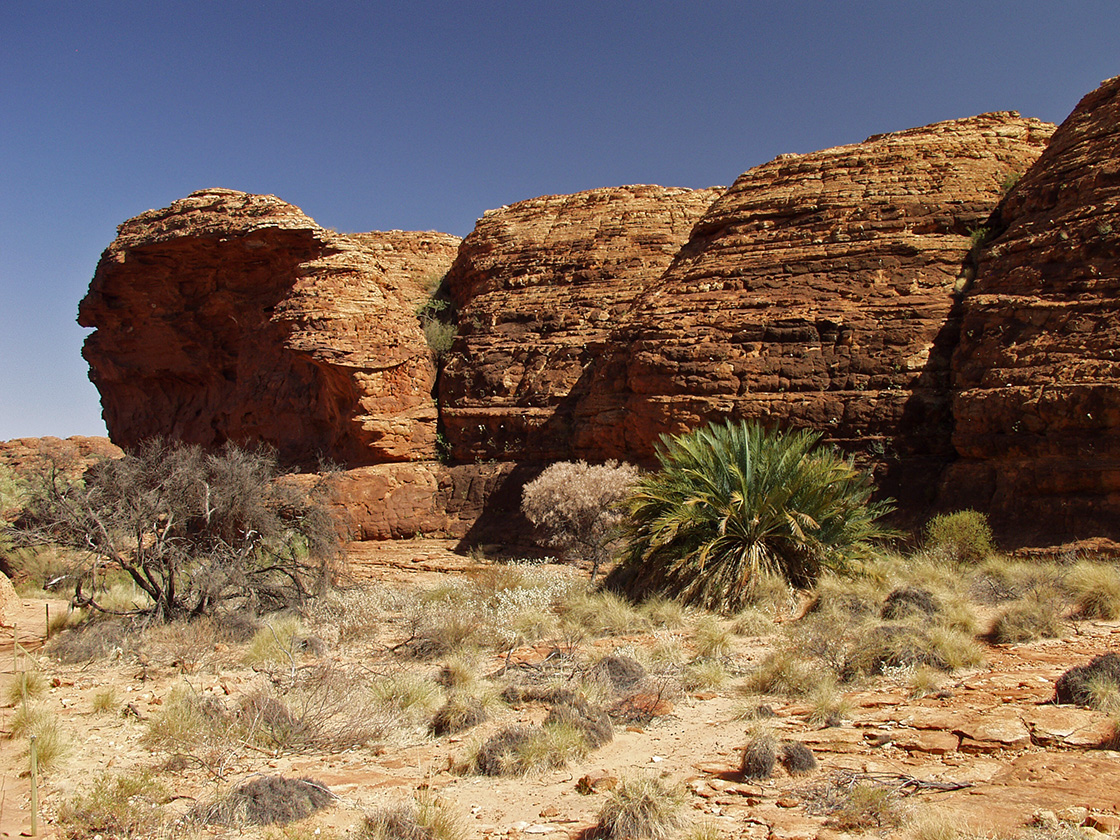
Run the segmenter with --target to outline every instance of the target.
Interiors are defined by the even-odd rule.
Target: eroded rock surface
[[[414,310],[425,293],[418,280],[442,274],[452,261],[459,239],[445,234],[392,232],[346,236],[321,228],[297,208],[274,197],[216,189],[196,192],[164,209],[150,211],[125,222],[100,261],[89,292],[79,308],[79,323],[96,328],[83,349],[101,396],[105,420],[113,441],[125,447],[157,434],[203,445],[266,442],[275,446],[284,460],[307,464],[322,457],[353,465],[434,457],[437,413],[432,397],[436,371]]]
[[[759,418],[768,423],[819,429],[836,442],[878,455],[881,462],[925,462],[939,467],[950,457],[949,360],[956,339],[953,293],[967,267],[971,230],[981,226],[999,200],[1005,179],[1023,171],[1039,156],[1054,126],[1004,111],[873,137],[865,142],[802,155],[785,155],[747,172],[708,210],[663,278],[649,286],[611,338],[612,356],[597,370],[590,394],[577,409],[577,451],[591,456],[648,458],[660,434],[677,433],[723,417]]]
[[[487,213],[464,242],[447,280],[459,322],[459,335],[440,380],[441,410],[453,456],[459,459],[547,460],[571,457],[571,417],[574,406],[587,390],[589,366],[605,351],[611,332],[638,296],[664,272],[702,214],[719,195],[721,189],[692,190],[645,186],[630,186],[528,200]]]
[[[106,458],[120,458],[123,454],[122,450],[107,438],[95,436],[74,436],[64,439],[52,436],[30,438],[19,438],[0,442],[0,464],[22,477],[31,478],[52,467],[59,469],[70,477],[78,477],[93,463]]]
[[[976,283],[965,301],[961,341],[954,358],[954,445],[961,459],[946,476],[943,497],[988,511],[1004,542],[1018,545],[1091,536],[1120,538],[1120,221],[1120,80],[1117,76],[1086,96],[1055,134],[1045,153],[1008,195],[994,224],[999,235],[983,250]]]

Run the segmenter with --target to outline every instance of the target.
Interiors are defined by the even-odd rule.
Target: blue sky
[[[1083,95],[1120,70],[1120,4],[1116,0],[921,2],[678,2],[535,2],[335,2],[331,0],[168,0],[123,2],[4,2],[0,13],[0,439],[39,435],[104,434],[97,392],[87,380],[76,313],[100,255],[123,220],[202,188],[218,186],[276,195],[299,206],[322,225],[342,230],[433,229],[465,236],[485,209],[540,195],[631,183],[694,187],[731,183],[739,173],[784,152],[805,152],[944,119],[1003,109],[1060,123]]]

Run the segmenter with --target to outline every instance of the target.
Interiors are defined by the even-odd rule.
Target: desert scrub
[[[366,815],[358,831],[358,840],[464,840],[468,835],[461,816],[448,801],[428,791],[424,791],[410,802],[379,809]]]
[[[93,696],[91,706],[94,714],[102,715],[115,713],[119,706],[119,700],[117,692],[115,688],[111,686],[98,690]]]
[[[658,778],[647,776],[636,776],[622,779],[618,785],[608,796],[599,814],[598,827],[599,837],[621,840],[628,838],[642,838],[646,840],[667,840],[678,835],[687,825],[687,795],[681,786],[667,786]]]
[[[688,611],[686,607],[674,600],[655,595],[642,602],[639,606],[639,611],[650,623],[654,628],[671,631],[680,630],[685,626],[688,615]]]
[[[1074,565],[1067,574],[1065,584],[1074,597],[1078,616],[1085,618],[1095,618],[1112,621],[1120,617],[1120,576],[1115,565],[1097,562],[1081,561]]]
[[[642,632],[650,629],[650,621],[626,599],[615,593],[607,591],[576,593],[556,605],[556,611],[564,625],[584,631],[593,636],[615,636]]]
[[[344,645],[374,637],[384,622],[387,610],[384,596],[380,590],[371,588],[355,588],[342,590],[333,590],[317,598],[312,602],[308,612],[308,622],[318,636],[331,645]]]
[[[732,633],[736,635],[751,638],[767,635],[775,631],[776,627],[774,620],[771,616],[755,607],[747,607],[738,613],[734,618],[730,628]]]
[[[841,677],[846,683],[865,676],[880,675],[889,670],[896,669],[913,668],[924,665],[947,671],[979,664],[982,659],[982,652],[971,637],[953,629],[935,626],[927,630],[924,626],[904,622],[876,624],[854,637],[841,672]]]
[[[244,655],[244,659],[247,664],[256,665],[295,664],[297,657],[301,657],[306,645],[307,633],[299,619],[293,616],[279,616],[267,622],[252,636]]]
[[[569,761],[582,758],[589,753],[590,747],[587,736],[581,728],[569,722],[555,722],[532,728],[512,727],[501,730],[484,742],[475,755],[472,763],[476,772],[487,776],[521,775],[533,772],[564,767]]]
[[[461,654],[467,654],[490,647],[495,641],[495,635],[477,606],[469,603],[459,604],[449,601],[442,600],[419,603],[410,616],[411,634],[404,647],[416,658],[424,660]]]
[[[957,563],[975,564],[984,560],[996,550],[986,516],[974,510],[969,509],[936,516],[928,522],[925,531],[925,547],[929,550]]]
[[[1064,630],[1062,615],[1064,604],[1061,592],[1052,586],[1035,589],[1002,610],[993,623],[989,636],[992,641],[999,644],[1012,644],[1032,641],[1042,638],[1059,638]]]
[[[730,657],[732,650],[732,635],[728,628],[712,615],[702,615],[693,627],[692,640],[695,660],[724,659]]]
[[[688,664],[683,670],[680,677],[682,687],[687,691],[707,691],[720,689],[726,684],[729,678],[728,670],[722,661],[717,659],[701,659]]]
[[[820,727],[832,727],[837,726],[850,715],[853,707],[851,702],[845,697],[837,683],[832,679],[822,679],[818,685],[813,688],[806,698],[810,706],[810,710],[807,721],[810,725]]]
[[[822,679],[828,677],[829,672],[818,663],[801,657],[791,648],[783,646],[773,651],[752,671],[748,674],[744,684],[745,690],[752,693],[791,697],[803,697],[812,692]]]
[[[22,670],[15,673],[6,686],[4,692],[4,698],[7,706],[14,706],[38,698],[46,691],[47,681],[43,673],[37,670]]]
[[[199,694],[188,688],[178,687],[167,696],[158,712],[149,719],[140,742],[146,746],[176,756],[187,757],[210,769],[219,771],[240,752],[241,747],[241,734],[236,721],[217,698]]]
[[[1120,656],[1115,653],[1106,653],[1093,658],[1089,663],[1069,669],[1056,681],[1054,700],[1058,703],[1069,703],[1089,707],[1093,705],[1094,699],[1109,691],[1110,686],[1120,691]]]
[[[891,508],[888,502],[871,502],[871,477],[830,447],[818,447],[820,434],[809,432],[772,432],[757,424],[727,422],[674,437],[663,437],[657,449],[660,471],[639,479],[627,503],[626,546],[623,558],[606,579],[607,587],[639,598],[655,592],[695,605],[731,614],[750,604],[755,585],[766,575],[779,575],[797,585],[808,585],[825,569],[844,571],[874,553],[873,545],[893,534],[876,521]]]
[[[405,671],[399,671],[390,675],[375,678],[371,684],[371,694],[375,706],[390,710],[406,720],[416,723],[429,717],[440,702],[439,686],[431,679]]]
[[[251,825],[284,825],[307,817],[331,803],[336,798],[323,783],[311,778],[292,779],[281,776],[255,776],[210,804],[199,804],[190,815],[200,823],[239,827]]]
[[[22,704],[10,720],[8,738],[15,740],[27,740],[26,744],[19,754],[23,760],[30,760],[30,739],[35,738],[37,749],[37,758],[40,769],[49,770],[59,763],[69,750],[69,745],[57,716],[43,706],[35,704]]]
[[[156,833],[163,823],[162,805],[168,800],[168,793],[161,781],[150,770],[142,769],[125,774],[104,772],[95,777],[91,784],[63,802],[57,815],[65,837],[91,837],[97,835],[108,835],[112,837],[137,837]]]

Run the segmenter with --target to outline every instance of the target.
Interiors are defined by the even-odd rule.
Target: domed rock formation
[[[966,273],[971,230],[980,227],[1000,199],[1002,185],[1038,158],[1054,126],[1004,111],[869,138],[865,142],[802,155],[785,155],[747,172],[708,210],[665,275],[647,288],[610,338],[611,353],[596,368],[590,394],[576,409],[576,451],[583,456],[649,459],[658,438],[725,417],[758,418],[769,424],[819,429],[832,441],[876,455],[881,464],[920,464],[930,480],[950,457],[949,359],[956,340],[953,294]],[[886,489],[894,495],[905,489],[896,481]]]
[[[436,371],[414,310],[425,294],[417,280],[445,273],[460,241],[446,234],[398,232],[345,236],[321,228],[297,208],[274,197],[215,189],[197,192],[161,210],[150,211],[125,222],[100,261],[90,289],[79,310],[79,323],[97,330],[87,338],[84,353],[101,396],[105,420],[112,440],[125,448],[155,434],[213,447],[227,441],[273,444],[285,461],[312,465],[322,457],[353,465],[434,457],[437,413],[432,397]]]
[[[692,190],[645,186],[627,186],[528,200],[487,213],[464,242],[446,281],[458,314],[459,335],[442,371],[439,393],[443,420],[453,456],[458,459],[545,460],[571,457],[571,415],[575,405],[588,388],[587,370],[604,350],[611,332],[639,294],[660,276],[687,238],[694,224],[720,193],[720,189]]]
[[[995,236],[982,251],[977,279],[965,302],[960,344],[953,358],[953,443],[960,458],[947,475],[941,495],[946,506],[972,506],[989,512],[1005,544],[1026,544],[1096,537],[1120,538],[1120,76],[1084,97],[1055,133],[1044,154],[1011,191],[992,220]]]

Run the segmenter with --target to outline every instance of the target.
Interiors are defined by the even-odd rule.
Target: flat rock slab
[[[898,730],[891,733],[891,743],[896,746],[909,752],[919,752],[940,755],[956,752],[960,745],[960,737],[954,733],[941,730],[920,730],[907,728]]]
[[[1027,710],[1022,717],[1030,731],[1033,742],[1041,746],[1057,745],[1076,748],[1095,748],[1112,741],[1116,734],[1116,725],[1105,713],[1071,706],[1044,705]]]
[[[999,749],[1023,749],[1031,745],[1031,733],[1022,719],[1018,710],[991,711],[958,725],[955,729],[961,736],[961,749],[968,751],[989,751]]]

